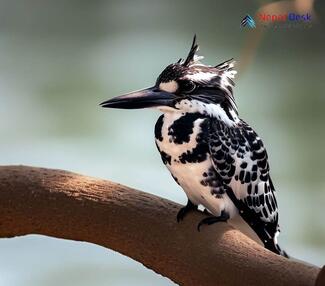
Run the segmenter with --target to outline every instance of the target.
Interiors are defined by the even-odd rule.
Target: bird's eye
[[[190,81],[182,81],[180,85],[181,89],[182,92],[187,94],[193,92],[195,90],[196,86],[196,84],[194,82]]]

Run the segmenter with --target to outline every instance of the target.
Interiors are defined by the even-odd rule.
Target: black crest
[[[194,57],[199,48],[198,44],[196,42],[196,35],[194,35],[192,45],[188,55],[184,62],[182,64],[183,66],[187,66],[192,62],[194,61]],[[179,63],[181,61],[180,59]]]

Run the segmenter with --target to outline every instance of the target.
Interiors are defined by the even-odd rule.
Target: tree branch
[[[203,218],[204,214],[197,212],[189,214],[182,223],[176,223],[176,214],[181,206],[168,200],[114,183],[59,170],[18,166],[2,166],[0,170],[0,237],[10,237],[29,234],[40,234],[54,237],[94,243],[117,251],[140,262],[149,268],[181,285],[261,285],[266,286],[273,285],[315,285],[316,278],[320,271],[319,268],[283,258],[268,251],[225,223],[221,223],[202,228],[200,233],[196,228],[198,221]]]

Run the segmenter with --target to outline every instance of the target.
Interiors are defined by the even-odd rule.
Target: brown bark
[[[0,237],[10,237],[29,234],[40,234],[49,236],[93,243],[115,250],[140,262],[149,268],[181,285],[261,285],[265,286],[272,285],[314,285],[320,268],[289,260],[269,252],[226,223],[221,223],[202,228],[201,233],[196,230],[197,222],[205,216],[198,211],[188,215],[183,222],[178,224],[175,218],[180,205],[165,199],[111,182],[84,176],[69,172],[58,170],[18,166],[2,166],[0,170]]]

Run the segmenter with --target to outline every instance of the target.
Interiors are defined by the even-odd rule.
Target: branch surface
[[[147,267],[181,285],[227,286],[234,285],[261,285],[266,286],[315,285],[316,278],[320,271],[317,267],[286,259],[268,251],[226,223],[220,223],[205,227],[199,233],[196,228],[197,224],[205,215],[199,212],[190,213],[180,224],[176,223],[176,214],[181,206],[171,201],[115,183],[60,170],[19,166],[1,166],[0,171],[0,237],[11,237],[29,234],[40,234],[60,238],[93,243],[115,250],[140,262]]]

